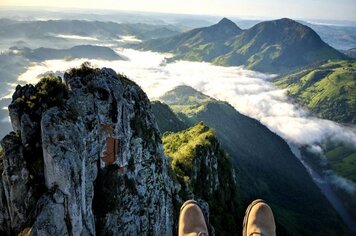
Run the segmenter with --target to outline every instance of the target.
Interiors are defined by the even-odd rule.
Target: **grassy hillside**
[[[351,61],[329,61],[323,64],[277,78],[276,83],[279,87],[288,89],[288,94],[297,100],[296,101],[305,106],[315,114],[323,118],[333,120],[338,122],[356,124],[356,60]]]
[[[296,69],[309,64],[330,59],[346,59],[347,56],[329,46],[310,28],[295,21],[288,19],[284,19],[262,22],[247,30],[242,30],[229,20],[225,18],[217,24],[209,27],[195,29],[190,31],[173,37],[148,41],[139,46],[140,48],[163,52],[170,52],[175,54],[172,60],[181,59],[195,61],[205,61],[224,66],[234,66],[245,65],[247,68],[263,72],[276,73],[282,73]]]
[[[312,147],[307,145],[301,148],[302,153],[306,162],[310,165],[321,175],[326,171],[327,172],[331,170],[338,175],[356,183],[356,147],[352,147],[331,142],[330,142],[323,147],[323,153],[315,152]],[[353,194],[356,196],[356,193]],[[356,207],[356,200],[355,205]]]
[[[183,85],[179,85],[181,86],[177,86],[174,90],[169,91],[162,96],[161,99],[167,102],[168,104],[173,105],[180,105],[186,107],[194,106],[202,104],[204,102],[213,100],[213,99],[202,93],[196,90],[191,87]]]
[[[217,235],[232,235],[237,232],[241,232],[242,220],[240,201],[237,186],[234,179],[233,170],[230,159],[222,149],[213,131],[203,123],[198,124],[186,130],[176,133],[165,133],[162,138],[165,155],[171,158],[171,167],[182,186],[180,193],[181,198],[185,201],[191,198],[190,193],[193,193],[195,199],[203,199],[209,203],[210,215],[211,223],[215,229]]]
[[[328,161],[328,164],[332,170],[333,170],[338,174],[343,177],[353,181],[356,183],[356,152],[355,148],[354,150],[344,146],[335,146],[337,147],[332,147],[327,150],[326,155],[325,155]]]
[[[356,151],[355,147],[350,147],[330,142],[323,147],[323,153],[315,152],[312,147],[308,146],[301,148],[301,152],[303,156],[304,161],[308,163],[309,166],[312,166],[315,171],[320,175],[326,175],[332,183],[331,187],[342,203],[347,210],[350,218],[355,222],[356,216],[356,211],[354,210],[356,207],[356,192],[354,191],[352,186],[354,186],[356,182]],[[346,181],[338,176],[340,176],[348,180]],[[337,175],[336,177],[334,174],[335,172]]]
[[[282,235],[346,235],[344,224],[313,182],[302,165],[292,153],[285,141],[257,121],[239,113],[230,105],[224,102],[220,102],[206,96],[201,102],[190,105],[184,104],[189,96],[191,101],[197,94],[201,96],[202,94],[190,88],[181,87],[177,91],[173,90],[168,93],[172,97],[181,97],[182,99],[169,104],[170,100],[164,101],[181,117],[185,116],[185,121],[191,125],[198,121],[202,121],[214,130],[223,148],[230,156],[237,174],[237,178],[242,200],[241,205],[245,208],[253,200],[261,197],[270,203],[275,213],[277,224],[277,234]],[[180,91],[188,91],[192,93],[187,93],[183,96]]]
[[[191,87],[183,85],[179,85],[175,89],[164,94],[160,99],[169,105],[170,108],[179,116],[181,120],[185,121],[187,123],[191,123],[187,119],[188,116],[190,118],[195,115],[198,110],[204,109],[204,103],[209,101],[213,101],[214,99],[196,90]],[[198,122],[200,121],[195,121]]]
[[[152,101],[151,104],[152,109],[155,115],[156,121],[160,124],[161,124],[159,128],[162,134],[169,131],[171,132],[175,132],[180,131],[186,128],[187,128],[186,124],[181,120],[179,118],[169,107],[169,106],[165,104],[158,101]]]
[[[173,37],[163,39],[151,40],[144,43],[141,47],[151,50],[163,52],[172,52],[176,54],[176,59],[184,59],[196,61],[208,61],[212,60],[223,52],[228,52],[228,48],[224,44],[227,40],[241,32],[241,29],[236,26],[233,22],[225,18],[217,24],[209,27],[194,29],[185,33],[183,33]]]
[[[260,23],[236,37],[227,44],[234,48],[233,52],[216,59],[216,62],[234,62],[234,58],[239,58],[244,57],[247,61],[247,68],[260,71],[279,73],[303,66],[317,61],[321,61],[332,58],[343,58],[343,55],[322,41],[320,37],[310,28],[295,21],[288,19],[279,19],[281,20],[269,21]]]

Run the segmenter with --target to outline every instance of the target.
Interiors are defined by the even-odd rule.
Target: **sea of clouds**
[[[188,85],[216,99],[226,101],[233,105],[240,112],[258,120],[283,138],[291,145],[301,146],[309,145],[311,151],[322,153],[323,145],[331,140],[337,143],[341,143],[350,147],[356,148],[356,127],[347,127],[331,121],[317,118],[310,115],[307,111],[291,102],[287,95],[286,90],[278,89],[271,81],[275,76],[247,70],[242,67],[223,67],[201,62],[178,61],[171,63],[166,63],[166,59],[172,55],[145,51],[146,52],[122,48],[115,48],[116,53],[124,56],[127,60],[108,61],[102,60],[89,60],[94,65],[100,67],[108,67],[126,75],[142,87],[151,100],[157,99],[166,92],[181,84]],[[19,76],[17,82],[21,84],[35,83],[39,80],[38,76],[49,71],[65,71],[72,67],[79,67],[86,59],[77,59],[75,60],[51,60],[31,64],[24,73]],[[343,188],[350,192],[356,192],[356,184],[337,176],[332,182],[342,182]]]
[[[331,121],[310,116],[307,111],[291,102],[287,95],[286,91],[275,87],[271,80],[274,76],[247,70],[242,67],[223,67],[201,62],[178,61],[173,63],[166,63],[166,58],[171,55],[147,51],[145,52],[120,48],[115,51],[129,59],[125,61],[90,60],[91,64],[101,67],[109,67],[118,72],[123,73],[140,85],[148,95],[150,99],[157,99],[166,92],[181,84],[188,85],[204,93],[217,99],[226,101],[233,105],[239,112],[257,119],[266,126],[289,142],[298,146],[307,145],[313,145],[313,151],[321,150],[320,145],[330,140],[348,145],[356,148],[356,127],[347,127]],[[72,67],[80,66],[87,59],[79,59],[75,60],[50,60],[33,64],[22,74],[18,78],[19,84],[34,83],[38,81],[38,75],[51,71],[64,71]]]

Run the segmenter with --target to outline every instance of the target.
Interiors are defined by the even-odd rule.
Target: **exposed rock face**
[[[201,122],[185,130],[176,133],[168,132],[164,134],[162,139],[166,155],[172,158],[171,168],[176,174],[177,178],[181,185],[181,188],[178,194],[184,201],[190,199],[201,199],[206,202],[200,204],[206,207],[210,214],[210,223],[211,235],[215,232],[219,235],[233,235],[241,231],[241,214],[238,213],[241,207],[241,203],[234,173],[230,160],[224,151],[221,149],[220,144],[212,130]]]
[[[36,91],[30,86],[26,87],[27,95],[23,91],[25,87],[18,87],[16,93],[22,94],[16,97],[9,109],[15,132],[5,137],[1,144],[4,150],[3,159],[3,172],[0,185],[0,232],[5,235],[18,233],[26,227],[31,227],[30,235],[172,235],[174,226],[173,197],[179,187],[172,181],[167,160],[164,156],[159,132],[146,95],[137,85],[118,75],[112,69],[101,69],[73,70],[64,76],[65,84],[68,94],[60,105],[42,107],[42,109],[26,110],[17,105],[19,96],[26,101],[35,95]],[[35,152],[32,144],[43,150],[41,154],[35,155],[28,155]],[[31,179],[42,180],[43,184],[35,184]],[[34,137],[39,141],[33,142]]]
[[[31,184],[31,178],[24,159],[21,141],[18,136],[13,133],[4,138],[1,143],[5,150],[3,162],[4,170],[3,168],[2,179],[0,194],[1,194],[1,207],[2,213],[0,217],[1,226],[6,228],[5,232],[10,233],[10,228],[18,232],[25,223],[26,223],[27,217],[31,210],[31,206],[35,205],[37,200],[34,193],[36,189]]]
[[[217,191],[220,185],[219,180],[218,164],[219,148],[220,148],[218,143],[213,143],[211,148],[199,147],[197,149],[197,156],[194,160],[193,166],[197,167],[193,169],[192,180],[197,186],[200,181],[204,181],[207,185],[204,185],[204,192],[207,192],[209,194],[213,194],[214,191]],[[205,176],[201,174],[201,172],[205,174]]]

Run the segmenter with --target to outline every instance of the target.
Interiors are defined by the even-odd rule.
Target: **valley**
[[[275,209],[278,218],[289,217],[284,221],[277,221],[282,233],[294,231],[304,235],[312,235],[311,229],[298,229],[298,225],[313,222],[313,211],[328,206],[323,218],[315,221],[315,225],[330,225],[330,230],[343,229],[329,204],[314,185],[316,183],[345,221],[349,227],[355,229],[356,221],[352,211],[356,194],[355,169],[356,138],[355,117],[356,100],[355,95],[355,61],[328,45],[311,29],[287,19],[259,23],[249,29],[241,29],[233,22],[225,18],[215,25],[194,29],[176,24],[120,24],[111,22],[71,21],[43,21],[40,28],[32,21],[21,22],[0,19],[0,35],[5,38],[1,41],[0,68],[1,83],[0,92],[0,138],[4,137],[11,129],[7,108],[16,85],[35,84],[45,75],[54,74],[61,77],[69,68],[78,67],[86,61],[97,67],[113,68],[117,73],[123,74],[139,85],[153,102],[151,105],[163,137],[163,146],[170,139],[175,139],[174,132],[183,136],[197,130],[205,135],[206,129],[213,128],[218,141],[231,159],[237,176],[240,196],[230,201],[241,201],[245,203],[259,196],[265,196]],[[300,213],[298,208],[306,202],[315,202],[315,207]],[[165,146],[166,155],[179,155]],[[327,234],[329,229],[318,228],[320,235]],[[292,198],[295,205],[291,206],[287,198]],[[202,121],[209,127],[196,125]],[[294,183],[296,187],[288,188],[289,183]],[[268,36],[271,31],[275,33],[273,38]],[[292,170],[295,176],[289,175]],[[307,52],[308,56],[300,56]],[[260,166],[255,163],[265,163]],[[306,175],[308,168],[310,176]]]

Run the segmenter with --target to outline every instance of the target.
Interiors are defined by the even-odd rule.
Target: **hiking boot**
[[[189,200],[184,203],[180,210],[178,235],[181,236],[208,236],[208,230],[206,220],[202,210],[196,201],[192,200]]]
[[[253,236],[257,235],[268,236],[276,236],[276,230],[274,217],[271,209],[263,200],[259,199],[252,202],[248,207],[245,214],[243,225],[243,236]]]

